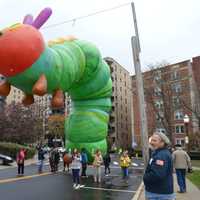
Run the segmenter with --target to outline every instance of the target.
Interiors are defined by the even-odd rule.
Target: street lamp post
[[[190,119],[188,115],[186,114],[185,113],[184,117],[183,121],[184,119],[185,131],[186,134],[185,139],[186,149],[189,154],[189,131],[188,127]]]

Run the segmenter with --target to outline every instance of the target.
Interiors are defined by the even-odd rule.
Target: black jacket
[[[153,151],[144,175],[143,179],[146,191],[159,194],[171,194],[174,192],[173,189],[173,169],[172,158],[171,154],[168,149],[164,148],[160,149],[158,149],[154,151]]]

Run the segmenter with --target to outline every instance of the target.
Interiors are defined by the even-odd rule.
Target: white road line
[[[111,169],[121,169],[121,167],[119,166],[110,166]],[[142,167],[135,167],[131,166],[128,168],[135,169],[145,169]],[[94,168],[94,167],[89,165],[88,168]],[[101,168],[104,168],[104,166],[101,166]]]
[[[86,189],[99,190],[107,191],[120,192],[134,193],[136,193],[136,191],[129,190],[125,190],[113,189],[104,188],[96,187],[88,187],[86,186],[81,189]]]

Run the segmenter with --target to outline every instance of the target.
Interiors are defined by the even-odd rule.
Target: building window
[[[180,144],[181,146],[185,146],[185,140],[183,139],[176,139],[176,144]]]
[[[162,133],[166,134],[166,130],[163,128],[156,128],[156,132],[161,133]]]
[[[156,114],[156,121],[158,122],[162,122],[162,120],[164,117],[164,116],[163,112],[160,112]]]
[[[157,82],[161,81],[161,71],[157,71],[153,74],[154,76],[153,78],[155,82]]]
[[[155,87],[157,88],[154,88],[154,95],[157,96],[161,96],[162,92],[161,94],[161,89],[159,87]]]
[[[176,83],[172,85],[172,90],[176,93],[180,93],[182,91],[181,84],[180,83]]]
[[[176,70],[172,72],[171,75],[171,80],[177,80],[179,78],[179,74],[177,70]]]
[[[180,106],[181,102],[180,103],[180,98],[176,96],[173,96],[172,98],[173,106],[176,106],[174,107],[179,106]]]
[[[175,133],[179,134],[180,133],[184,133],[184,125],[176,125],[175,128]]]
[[[161,100],[156,100],[155,103],[155,107],[158,109],[162,109],[163,107],[163,101]]]
[[[174,115],[174,119],[177,120],[183,120],[184,115],[182,111],[178,110],[176,111],[175,111]]]

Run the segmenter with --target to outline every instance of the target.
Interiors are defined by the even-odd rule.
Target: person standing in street
[[[69,167],[72,161],[71,155],[70,155],[68,151],[65,151],[63,154],[63,172],[65,172],[67,166],[67,172],[69,172]]]
[[[84,177],[82,178],[87,177],[86,174],[88,159],[88,157],[85,149],[83,148],[81,151],[81,158],[82,168],[81,177]]]
[[[105,156],[103,158],[105,170],[105,174],[107,177],[107,169],[109,174],[110,174],[110,166],[111,158],[109,152],[107,152]]]
[[[95,171],[94,172],[94,182],[102,183],[101,182],[101,164],[103,163],[103,159],[101,153],[102,152],[98,149],[97,149],[95,154],[94,157],[93,166]]]
[[[21,149],[20,149],[17,155],[16,162],[17,160],[18,170],[18,176],[23,176],[24,174],[24,168],[25,154],[25,149],[23,148]]]
[[[75,148],[72,155],[72,161],[71,166],[72,170],[73,182],[73,187],[74,189],[78,189],[84,186],[82,185],[80,185],[80,176],[81,160],[81,156],[77,149]]]
[[[55,147],[55,149],[54,152],[55,150],[54,157],[55,171],[56,173],[58,171],[58,167],[60,160],[60,154],[57,147],[56,149]]]
[[[145,187],[145,193],[146,199],[151,200],[175,200],[175,198],[173,186],[173,166],[172,157],[170,151],[168,150],[168,146],[170,142],[168,138],[165,134],[159,132],[155,132],[151,137],[150,141],[149,139],[150,147],[152,148],[152,152],[146,169],[143,178],[144,183]]]
[[[44,156],[46,152],[44,150],[42,147],[42,146],[38,148],[38,173],[42,173],[43,169],[43,165],[44,163],[43,164],[45,157],[46,156]]]
[[[122,177],[125,181],[126,183],[128,180],[127,181],[128,177],[128,169],[131,163],[131,160],[128,155],[128,151],[127,150],[123,151],[123,152],[120,158],[120,166],[122,170]]]
[[[181,193],[185,193],[186,191],[186,182],[185,177],[187,170],[190,172],[192,170],[191,161],[189,156],[186,151],[183,150],[180,144],[176,144],[178,145],[175,145],[176,150],[174,151],[172,155],[174,167],[176,171],[177,180],[180,190],[177,192]]]

